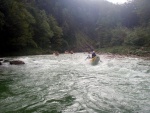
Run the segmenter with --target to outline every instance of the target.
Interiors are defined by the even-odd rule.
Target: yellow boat
[[[97,65],[99,63],[100,59],[100,57],[98,56],[93,57],[95,58],[90,59],[91,66],[92,65]]]

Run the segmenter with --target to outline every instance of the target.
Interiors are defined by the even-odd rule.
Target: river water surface
[[[62,54],[58,56],[50,55],[25,56],[19,57],[11,57],[7,59],[18,59],[23,61],[27,64],[18,66],[16,65],[9,65],[8,63],[4,63],[0,67],[0,113],[150,113],[150,60],[145,60],[141,58],[106,55],[99,55],[101,60],[98,65],[94,66],[89,64],[88,60],[85,60],[88,54],[78,53],[74,54]]]

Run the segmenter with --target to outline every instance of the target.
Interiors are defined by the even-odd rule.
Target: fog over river
[[[101,60],[98,65],[94,66],[90,65],[89,60],[86,61],[87,53],[77,53],[73,54],[60,54],[59,56],[49,55],[22,56],[18,57],[8,57],[5,59],[16,59],[24,61],[26,65],[11,65],[8,63],[4,63],[0,67],[0,113],[150,113],[150,60],[143,59],[145,58],[108,55],[105,54],[99,55]]]

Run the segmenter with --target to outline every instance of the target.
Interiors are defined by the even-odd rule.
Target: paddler
[[[93,59],[96,55],[95,51],[93,51],[92,53],[92,57]]]

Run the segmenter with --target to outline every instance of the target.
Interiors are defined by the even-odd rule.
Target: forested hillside
[[[0,0],[0,55],[12,55],[16,54],[20,55],[33,54],[50,53],[54,51],[64,52],[65,50],[82,51],[89,51],[93,49],[106,48],[120,46],[124,46],[140,48],[150,48],[150,0],[133,0],[125,4],[120,5],[111,3],[107,1],[103,0]]]

